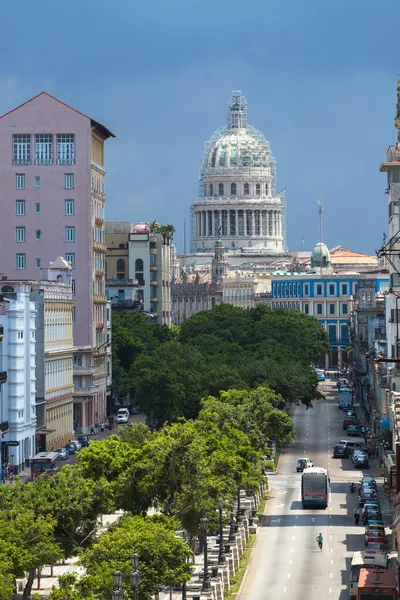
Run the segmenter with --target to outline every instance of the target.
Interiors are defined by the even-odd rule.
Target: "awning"
[[[53,433],[57,431],[56,429],[50,429],[44,428],[37,431],[36,430],[36,435],[47,435]]]

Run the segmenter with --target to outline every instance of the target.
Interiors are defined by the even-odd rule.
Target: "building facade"
[[[200,195],[191,207],[192,235],[191,249],[192,253],[205,252],[212,252],[215,241],[220,236],[229,253],[247,252],[266,255],[275,255],[286,251],[285,206],[282,195],[276,193],[276,173],[275,162],[269,143],[261,133],[247,123],[247,104],[240,91],[232,92],[232,98],[229,108],[227,125],[217,130],[205,145],[200,173]]]
[[[0,387],[0,422],[7,425],[7,431],[2,431],[2,462],[7,462],[18,470],[24,468],[27,461],[34,456],[36,449],[36,391],[35,384],[36,324],[36,313],[35,304],[31,300],[31,286],[29,282],[19,283],[11,288],[3,279],[0,285],[0,326],[4,332],[4,336],[0,346],[2,351],[0,355],[0,371],[8,373],[7,381]]]
[[[74,374],[74,380],[80,385],[74,396],[74,420],[87,430],[95,421],[104,419],[106,412],[106,353],[104,346],[106,332],[105,255],[106,251],[104,226],[105,192],[104,142],[114,135],[102,124],[46,93],[42,93],[0,117],[0,203],[2,207],[2,218],[0,222],[0,247],[2,258],[2,270],[9,278],[37,280],[38,270],[55,256],[63,256],[73,267],[72,289],[75,303],[74,318],[74,339],[80,356],[86,355],[88,364],[96,365],[96,374],[90,387],[83,386],[80,374]]]
[[[137,280],[129,279],[129,234],[133,232],[133,224],[129,222],[106,222],[105,226],[106,238],[106,292],[108,300],[110,301],[113,309],[118,310],[132,309],[141,311],[143,307],[141,302],[142,294],[138,295],[138,284]]]

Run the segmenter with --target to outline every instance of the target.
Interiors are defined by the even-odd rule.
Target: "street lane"
[[[270,477],[271,498],[268,503],[267,514],[260,525],[257,541],[254,548],[248,572],[240,593],[240,600],[284,599],[289,600],[320,600],[324,598],[343,600],[348,598],[348,571],[352,553],[363,548],[363,527],[355,527],[352,515],[358,500],[357,495],[349,493],[349,481],[359,481],[360,473],[353,468],[350,459],[342,460],[332,458],[333,445],[347,435],[342,429],[343,413],[337,409],[336,389],[333,382],[324,386],[323,391],[327,396],[326,400],[317,402],[313,409],[308,410],[303,406],[295,407],[293,414],[297,437],[296,443],[286,449],[280,462],[278,475]],[[296,473],[296,460],[302,456],[310,457],[315,466],[328,468],[331,480],[330,502],[326,510],[303,510],[301,503],[301,474]],[[321,532],[324,538],[323,552],[319,551],[315,537]]]

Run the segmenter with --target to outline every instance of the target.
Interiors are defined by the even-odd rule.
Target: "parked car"
[[[347,428],[347,435],[350,436],[354,436],[358,437],[360,433],[359,430],[358,426],[354,424],[355,425],[349,425]]]
[[[368,457],[366,454],[358,453],[354,453],[352,459],[355,468],[362,469],[368,469],[369,467],[369,462]]]
[[[365,544],[367,545],[372,542],[377,543],[383,544],[387,544],[388,542],[387,538],[384,532],[376,531],[371,531],[367,533],[365,533]]]
[[[387,542],[380,543],[376,542],[371,542],[366,545],[366,550],[369,554],[376,553],[386,553],[388,550],[388,546]]]
[[[80,443],[82,448],[85,447],[86,447],[89,445],[90,439],[88,435],[79,435],[77,439],[79,443]]]
[[[341,444],[338,444],[334,446],[333,451],[333,457],[336,458],[348,458],[349,454],[349,450],[346,446]]]
[[[356,424],[355,419],[354,417],[346,417],[343,421],[343,430],[347,430],[350,425],[354,425]]]
[[[376,489],[377,487],[376,481],[372,475],[364,475],[360,483],[362,484],[367,483],[369,484]]]
[[[129,410],[130,415],[138,414],[139,412],[139,407],[137,406],[132,406],[134,407],[130,407]]]
[[[360,496],[359,497],[359,502],[360,506],[364,506],[367,501],[374,500],[376,499],[376,493],[368,492],[362,492]]]
[[[66,447],[62,447],[64,448],[57,449],[53,452],[58,452],[60,456],[60,460],[64,460],[68,459],[69,455],[69,452],[67,448]]]
[[[313,464],[309,458],[305,457],[301,458],[300,457],[297,461],[296,470],[297,472],[301,472],[305,469],[311,467],[313,467]]]
[[[326,378],[324,373],[322,372],[318,372],[317,375],[318,380],[321,381],[325,381]]]
[[[76,448],[75,444],[69,443],[68,443],[66,447],[67,450],[69,455],[71,455],[75,454],[76,450]]]
[[[77,440],[70,440],[69,445],[74,445],[77,451],[81,450],[82,446],[80,442]]]
[[[368,510],[376,511],[380,511],[380,506],[376,498],[374,501],[371,501],[365,502],[364,507],[368,508]]]

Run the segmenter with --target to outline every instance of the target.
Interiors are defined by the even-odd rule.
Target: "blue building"
[[[334,273],[331,268],[329,251],[325,244],[319,243],[314,249],[311,261],[311,270],[305,273],[288,273],[278,272],[274,274],[271,283],[271,295],[270,302],[272,308],[292,308],[313,316],[320,322],[327,332],[330,345],[330,352],[326,359],[325,368],[336,368],[348,363],[348,355],[350,343],[350,319],[357,282],[361,279],[374,279],[376,292],[388,288],[389,280],[387,274],[363,274],[352,272]]]

